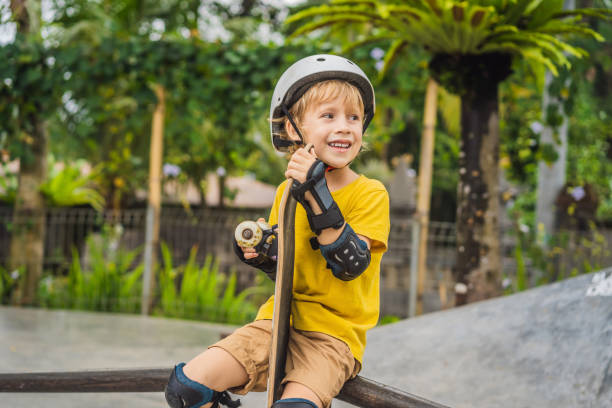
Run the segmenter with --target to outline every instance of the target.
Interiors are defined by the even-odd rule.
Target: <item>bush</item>
[[[197,247],[192,248],[188,261],[184,266],[174,268],[170,251],[166,244],[162,244],[163,267],[160,273],[160,302],[156,313],[167,316],[237,324],[241,324],[251,320],[256,316],[257,306],[250,300],[253,296],[268,293],[270,289],[258,285],[236,294],[236,275],[234,270],[228,278],[219,272],[217,263],[213,261],[213,257],[208,254],[203,265],[197,266],[196,261]]]
[[[67,276],[45,275],[39,284],[38,293],[39,304],[44,307],[127,313],[139,313],[141,307],[142,275],[144,267],[141,261],[137,261],[143,251],[139,248],[127,251],[120,246],[121,226],[105,226],[100,234],[90,235],[86,240],[85,263],[75,248]],[[272,293],[272,286],[261,281],[255,286],[237,293],[236,288],[237,279],[234,270],[228,277],[219,271],[218,265],[210,254],[202,265],[196,265],[197,247],[192,248],[187,264],[173,267],[172,256],[167,244],[161,243],[162,261],[158,267],[159,284],[157,288],[157,302],[154,307],[154,315],[236,324],[246,323],[255,317],[258,302]],[[10,276],[6,271],[0,269],[0,295],[7,286]]]
[[[542,231],[533,231],[528,228],[516,228],[517,243],[515,249],[515,260],[517,264],[516,276],[507,277],[505,293],[513,293],[533,287],[558,281],[582,274],[589,273],[605,267],[605,260],[610,254],[609,245],[604,236],[597,229],[594,223],[590,223],[590,231],[560,231],[549,237],[542,236]]]
[[[72,252],[72,260],[67,277],[47,275],[41,280],[38,293],[39,304],[44,307],[89,310],[109,312],[120,312],[135,313],[140,311],[140,297],[142,289],[141,277],[144,265],[135,263],[141,252],[140,248],[128,251],[119,246],[122,229],[118,225],[113,227],[106,225],[100,234],[93,234],[87,237],[85,251],[87,260],[84,267],[81,262],[81,257],[75,248]]]

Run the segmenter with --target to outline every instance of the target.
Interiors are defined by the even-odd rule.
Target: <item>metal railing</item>
[[[200,209],[189,212],[182,208],[164,207],[161,214],[160,241],[166,243],[171,251],[175,266],[186,262],[193,247],[197,246],[197,261],[202,263],[208,254],[213,254],[221,272],[237,271],[239,290],[252,286],[259,272],[239,261],[232,251],[232,238],[235,225],[246,219],[267,218],[268,209]],[[46,214],[46,228],[44,269],[58,273],[67,270],[72,261],[72,253],[75,248],[83,261],[87,263],[86,242],[88,238],[101,234],[106,225],[118,229],[118,245],[124,249],[141,248],[144,242],[144,233],[146,209],[97,212],[91,209],[59,208],[48,210]],[[409,214],[392,213],[388,250],[384,256],[381,267],[381,313],[403,317],[408,316],[411,266],[414,270],[413,228],[416,222]],[[455,262],[455,227],[454,223],[429,221],[427,259],[427,279],[425,283],[424,310],[429,311],[450,307],[453,302],[453,280],[451,271]],[[6,265],[8,260],[12,226],[12,208],[0,207],[0,265]],[[502,228],[502,264],[505,273],[512,276],[517,267],[514,257],[514,236]],[[612,240],[612,236],[605,236],[608,241]]]
[[[0,392],[21,392],[28,393],[43,392],[47,393],[92,392],[163,392],[171,372],[169,368],[163,369],[100,371],[34,373],[14,373],[0,374]],[[359,407],[368,408],[449,408],[443,405],[357,375],[357,377],[346,382],[339,394],[336,398]]]
[[[235,225],[246,219],[267,218],[267,210],[256,210],[206,209],[187,212],[182,208],[164,208],[161,216],[160,241],[166,243],[171,251],[175,266],[186,262],[193,247],[198,246],[197,261],[202,263],[208,254],[214,254],[220,270],[225,273],[235,269],[238,273],[238,288],[243,289],[253,284],[257,271],[240,262],[233,253],[232,238]],[[83,261],[87,262],[86,239],[102,234],[105,225],[116,229],[119,236],[118,245],[127,250],[143,247],[146,209],[97,212],[91,209],[60,208],[47,210],[46,225],[44,270],[61,273],[71,265],[74,248],[79,253]],[[415,221],[408,215],[392,214],[388,251],[383,258],[381,270],[381,284],[383,313],[404,316],[408,314],[408,292],[410,285],[410,267],[413,247],[411,234]],[[434,291],[444,279],[449,279],[450,269],[454,261],[454,223],[430,222],[428,245],[428,263],[429,277],[426,287]],[[0,207],[0,266],[8,262],[12,221],[12,209]]]

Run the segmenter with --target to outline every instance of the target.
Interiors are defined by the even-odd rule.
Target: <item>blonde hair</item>
[[[331,79],[317,83],[308,89],[304,95],[288,110],[299,128],[300,127],[305,113],[313,104],[320,104],[339,99],[347,106],[361,113],[362,121],[364,118],[364,105],[362,96],[357,87],[344,80]],[[280,123],[284,126],[279,126],[279,132],[274,135],[286,140],[291,140],[286,130],[286,123],[289,119],[285,116],[271,120],[276,123]],[[299,146],[293,146],[289,151],[291,155]]]

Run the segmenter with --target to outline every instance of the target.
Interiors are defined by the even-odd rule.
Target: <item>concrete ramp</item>
[[[541,408],[612,407],[612,268],[600,272],[582,276],[517,294],[431,314],[374,329],[370,332],[364,362],[364,376],[454,408],[467,407],[518,407]],[[334,402],[334,408],[349,407],[343,402]]]

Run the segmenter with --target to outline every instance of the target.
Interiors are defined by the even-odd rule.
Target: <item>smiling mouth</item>
[[[351,144],[347,142],[332,142],[328,144],[330,147],[336,150],[342,150],[340,151],[348,150],[351,146]]]

